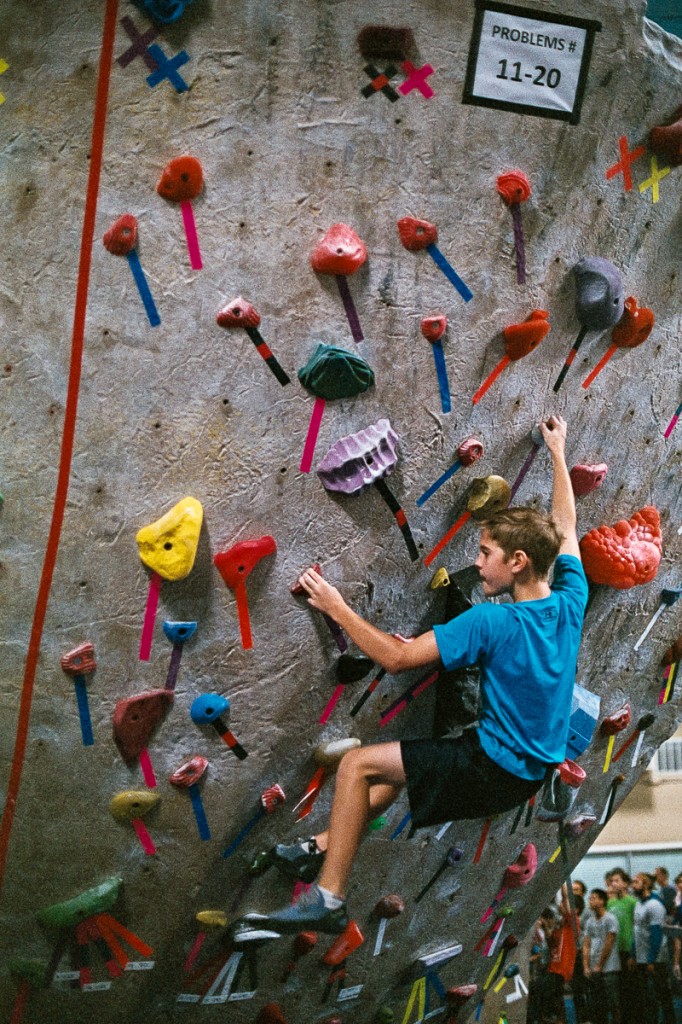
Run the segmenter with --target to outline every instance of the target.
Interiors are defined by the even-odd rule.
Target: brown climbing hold
[[[287,1024],[287,1021],[281,1008],[278,1003],[272,1002],[262,1007],[256,1019],[255,1024]]]
[[[438,236],[437,226],[428,221],[410,217],[403,217],[397,223],[398,232],[402,244],[409,251],[420,251],[437,242]]]
[[[134,215],[127,213],[117,219],[114,223],[105,233],[103,237],[103,244],[110,253],[120,256],[126,256],[136,247],[138,232],[138,221]]]
[[[113,731],[114,739],[123,759],[127,761],[134,761],[147,746],[152,733],[165,714],[168,708],[173,702],[173,692],[163,689],[143,693],[120,701],[115,706],[113,718]]]
[[[94,645],[90,642],[85,642],[61,657],[60,662],[63,671],[67,674],[72,676],[89,674],[95,671],[96,667],[95,652]]]
[[[397,916],[403,912],[405,908],[405,901],[398,895],[392,894],[383,897],[378,901],[374,908],[374,913],[376,917],[391,919]]]
[[[362,56],[367,59],[386,61],[399,60],[403,62],[414,49],[415,43],[412,29],[408,27],[381,25],[366,25],[359,32],[357,38],[358,47]]]
[[[350,275],[356,272],[365,262],[367,258],[367,250],[364,242],[351,227],[343,223],[338,223],[331,226],[316,245],[311,255],[310,261],[313,269],[318,273],[336,275]]]
[[[201,163],[197,158],[190,155],[184,155],[172,159],[165,167],[157,186],[157,193],[169,201],[180,202],[196,198],[201,192],[203,188],[203,175]]]
[[[665,666],[682,660],[682,635],[677,638],[671,646],[667,648],[660,662],[661,665]]]
[[[680,107],[674,116],[675,120],[670,125],[653,127],[649,134],[649,146],[654,153],[665,158],[671,167],[682,164],[682,107]]]

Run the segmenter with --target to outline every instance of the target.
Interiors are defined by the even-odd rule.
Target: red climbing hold
[[[203,188],[203,175],[201,163],[197,158],[190,155],[184,155],[173,159],[165,167],[157,186],[157,193],[169,201],[180,202],[196,198],[201,192]]]
[[[410,251],[420,251],[437,242],[438,236],[437,226],[427,221],[411,217],[404,217],[397,222],[398,233],[403,246]]]
[[[544,310],[536,309],[531,312],[524,322],[507,326],[503,332],[506,356],[512,361],[516,361],[527,355],[537,347],[551,329],[548,319],[549,313]]]
[[[137,246],[138,222],[134,215],[127,213],[117,219],[114,223],[105,233],[103,237],[103,244],[110,253],[120,256],[126,256]]]

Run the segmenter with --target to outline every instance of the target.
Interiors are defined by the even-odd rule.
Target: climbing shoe
[[[250,869],[252,874],[259,874],[264,872],[268,867],[273,866],[282,874],[288,878],[308,883],[312,882],[317,876],[323,863],[325,854],[318,848],[314,837],[290,845],[278,844],[266,853],[259,854],[252,863]]]
[[[249,930],[274,931],[282,933],[295,933],[307,929],[332,934],[341,934],[349,924],[346,905],[344,901],[336,908],[332,909],[327,906],[323,894],[315,883],[308,891],[302,893],[295,904],[267,914],[248,913],[239,923],[243,935]]]

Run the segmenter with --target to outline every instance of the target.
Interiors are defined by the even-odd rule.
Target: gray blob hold
[[[326,490],[350,494],[356,493],[391,473],[397,461],[397,448],[398,438],[392,428],[388,419],[382,419],[362,430],[342,438],[331,447],[317,468],[317,473]]]
[[[584,257],[573,268],[576,285],[576,312],[581,325],[591,330],[598,330],[613,326],[621,319],[624,309],[623,281],[620,272],[611,262],[599,257]]]

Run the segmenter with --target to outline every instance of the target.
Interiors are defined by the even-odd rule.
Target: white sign
[[[470,50],[463,102],[566,120],[572,123],[578,123],[594,35],[601,27],[599,22],[565,16],[554,15],[489,0],[477,0],[477,9]]]

